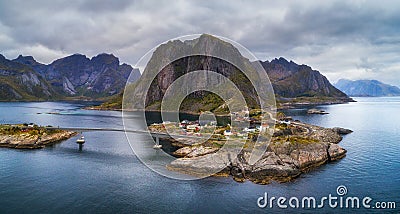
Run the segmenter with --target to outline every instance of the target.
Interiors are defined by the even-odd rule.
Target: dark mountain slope
[[[23,64],[6,59],[3,55],[0,54],[0,100],[3,101],[33,100],[48,100],[55,99],[59,96],[44,79],[36,72],[30,67]]]
[[[269,77],[274,89],[276,94],[282,97],[290,98],[301,97],[329,97],[347,100],[348,99],[347,95],[333,86],[326,77],[322,75],[319,71],[313,70],[310,66],[304,65],[298,65],[292,61],[288,62],[286,59],[282,58],[272,60],[271,62],[265,61],[266,62],[261,62]]]
[[[31,68],[39,74],[50,84],[52,89],[58,94],[65,98],[72,98],[77,97],[81,98],[96,99],[107,97],[120,93],[123,89],[128,78],[131,73],[135,77],[132,79],[138,79],[140,76],[139,70],[133,68],[127,64],[120,64],[119,59],[111,54],[100,54],[90,59],[84,55],[80,54],[75,54],[62,58],[58,59],[48,65],[45,65],[38,62],[31,56],[20,56],[13,61]]]

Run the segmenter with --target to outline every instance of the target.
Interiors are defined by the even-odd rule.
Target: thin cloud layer
[[[112,2],[103,0],[82,1],[40,0],[38,1],[0,1],[0,53],[9,58],[14,58],[21,54],[35,56],[38,61],[49,63],[57,58],[74,53],[80,53],[92,56],[104,52],[113,53],[125,62],[133,64],[149,50],[161,42],[179,36],[188,34],[207,33],[223,36],[241,43],[262,60],[269,60],[281,56],[299,63],[307,64],[320,71],[333,82],[340,78],[361,79],[373,78],[400,86],[400,78],[398,74],[400,67],[400,28],[400,4],[395,1],[322,1],[196,1],[148,1],[144,0],[132,1],[125,0]]]

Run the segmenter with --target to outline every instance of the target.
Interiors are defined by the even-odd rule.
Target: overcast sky
[[[121,61],[134,65],[146,52],[161,42],[180,36],[190,34],[207,33],[226,37],[238,42],[247,48],[263,61],[282,56],[301,64],[307,64],[327,76],[332,83],[340,78],[359,79],[376,79],[400,86],[400,1],[321,1],[317,0],[297,1],[170,1],[130,1],[126,0],[114,1],[99,0],[85,1],[62,0],[24,1],[14,1],[0,0],[0,53],[11,59],[16,58],[19,54],[32,55],[40,62],[49,63],[55,59],[75,53],[81,53],[91,57],[103,52],[112,53],[119,57]]]

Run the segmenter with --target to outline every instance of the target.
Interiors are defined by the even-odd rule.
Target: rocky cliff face
[[[251,107],[256,107],[258,104],[255,91],[248,78],[234,65],[221,59],[210,56],[204,54],[213,55],[225,56],[230,59],[237,65],[241,65],[246,68],[250,68],[251,64],[249,60],[242,57],[238,50],[232,45],[219,39],[209,35],[203,35],[196,39],[184,42],[180,41],[171,41],[158,47],[153,54],[144,71],[142,77],[135,85],[131,92],[133,103],[136,97],[146,96],[146,108],[152,110],[156,110],[160,109],[160,102],[169,86],[180,77],[193,71],[207,70],[218,73],[232,81],[242,93],[247,103]],[[204,91],[196,91],[188,96],[182,104],[181,110],[193,112],[197,112],[203,110],[215,110],[220,107],[223,103],[222,99],[216,95],[212,93]],[[194,80],[186,80],[190,83],[190,87],[199,86],[195,88],[202,88],[206,83],[223,89],[226,83],[226,79],[222,77],[215,77],[211,78],[206,75],[201,78]],[[154,73],[159,72],[153,80],[148,91],[144,86],[146,81]],[[175,93],[180,94],[187,94],[188,87],[182,87]],[[186,55],[191,55],[181,58],[178,57]],[[198,55],[192,55],[193,53],[198,53]],[[167,64],[171,60],[172,62]]]
[[[44,100],[51,99],[57,97],[57,94],[53,90],[49,84],[36,72],[30,67],[7,59],[4,56],[0,55],[0,100],[4,101],[11,100]]]
[[[65,99],[69,97],[81,97],[93,99],[111,96],[120,93],[124,87],[129,75],[132,74],[131,80],[137,80],[140,76],[140,71],[127,64],[120,64],[119,59],[111,54],[100,54],[90,59],[79,53],[56,60],[48,65],[37,62],[32,56],[19,56],[13,60],[9,60],[0,54],[0,100],[48,100]]]
[[[276,94],[282,97],[292,98],[295,97],[330,97],[347,99],[349,97],[344,93],[336,88],[328,81],[326,77],[322,75],[319,71],[313,70],[310,66],[304,65],[299,65],[290,60],[290,62],[285,59],[281,57],[281,58],[272,60],[271,62],[267,61],[261,63],[268,74]]]
[[[398,87],[382,83],[382,82],[375,80],[358,80],[354,81],[343,79],[341,79],[334,85],[338,88],[343,91],[350,96],[371,96],[375,97],[384,96],[400,96],[400,90]]]
[[[241,91],[250,107],[257,107],[257,99],[255,96],[255,92],[249,80],[236,68],[232,65],[222,60],[212,57],[194,56],[192,57],[186,57],[174,62],[160,71],[150,88],[146,101],[149,106],[161,100],[169,86],[177,79],[183,75],[192,71],[205,70],[215,71],[230,79]],[[195,111],[203,108],[205,104],[200,106],[196,109],[193,109],[193,102],[201,102],[204,97],[211,97],[215,96],[216,105],[212,106],[216,108],[220,105],[222,105],[222,100],[217,98],[217,96],[205,91],[196,91],[188,96],[185,103],[183,103],[184,110]],[[196,81],[190,80],[186,80],[190,83],[190,87],[194,86],[200,88],[204,85],[205,81],[208,81],[208,84],[223,87],[226,81],[223,77],[213,78],[205,75],[203,81],[197,80]],[[181,87],[179,93],[184,94],[190,89],[183,87]],[[216,109],[208,109],[212,111]]]
[[[234,63],[250,69],[254,64],[242,56],[238,50],[231,44],[209,35],[203,35],[196,39],[188,41],[171,41],[158,47],[153,54],[144,72],[144,76],[149,72],[161,70],[152,83],[149,91],[147,91],[146,106],[148,109],[155,110],[160,109],[160,102],[168,87],[178,78],[190,72],[198,70],[208,70],[216,72],[230,79],[237,86],[244,96],[249,107],[256,107],[258,103],[254,88],[250,82],[243,73],[234,66],[226,61],[206,56],[193,56],[181,58],[171,63],[164,65],[163,63],[189,52],[211,54],[217,53],[232,59]],[[322,75],[317,71],[306,65],[299,65],[291,61],[289,62],[283,58],[271,60],[271,62],[260,62],[268,74],[277,97],[287,98],[308,97],[318,98],[322,97],[332,102],[332,100],[351,101],[348,96],[330,84],[326,77]],[[212,99],[218,101],[217,105],[208,105],[203,101],[209,99],[210,94],[201,91],[190,94],[182,105],[183,109],[180,110],[196,111],[203,110],[216,110],[221,103],[221,99]],[[131,96],[145,96],[145,89],[140,86],[140,80]],[[224,83],[223,79],[213,78],[206,78],[214,85],[223,87]],[[201,81],[191,81],[195,85],[203,84]],[[188,90],[185,88],[181,88],[181,94]]]
[[[67,96],[85,96],[94,98],[113,95],[119,93],[125,85],[127,79],[130,73],[133,72],[138,76],[140,75],[139,71],[126,64],[121,65],[118,58],[111,54],[100,54],[90,59],[83,55],[79,54],[75,54],[57,60],[46,66],[41,66],[34,62],[27,60],[18,60],[22,63],[31,64],[35,70],[43,76],[53,87],[60,94]]]

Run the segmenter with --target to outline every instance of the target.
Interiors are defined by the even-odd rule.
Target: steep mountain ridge
[[[299,97],[329,97],[343,99],[348,99],[347,95],[332,85],[325,76],[322,75],[319,71],[313,70],[310,66],[304,65],[299,65],[292,61],[288,61],[281,57],[279,59],[275,59],[270,62],[269,61],[261,62],[269,77],[274,89],[276,94],[282,97],[290,98]]]
[[[206,83],[224,89],[227,83],[223,76],[231,80],[239,89],[242,93],[247,103],[251,107],[257,107],[259,101],[254,89],[246,75],[241,72],[238,67],[250,68],[251,64],[249,60],[242,57],[239,51],[231,44],[210,35],[204,34],[198,38],[184,42],[179,40],[168,42],[159,46],[153,53],[139,81],[135,84],[134,89],[129,90],[129,101],[125,103],[132,104],[131,108],[136,109],[140,105],[137,101],[144,97],[146,98],[146,109],[151,110],[159,110],[161,101],[169,86],[180,77],[193,71],[199,71],[204,70],[213,71],[222,75],[219,78],[214,76],[211,78],[207,75],[195,80],[188,80],[190,85],[178,89],[177,94],[184,94],[192,88],[202,88]],[[192,93],[187,96],[181,106],[182,110],[190,112],[197,112],[207,110],[217,110],[224,103],[218,95],[205,90],[201,90]],[[149,89],[146,88],[146,81],[152,81]],[[219,58],[230,59],[230,63]],[[224,93],[230,93],[227,88]],[[156,75],[154,79],[152,75]]]
[[[208,70],[216,72],[230,79],[237,86],[244,96],[249,107],[257,107],[258,100],[254,88],[244,74],[236,67],[230,63],[213,57],[207,56],[209,54],[214,55],[227,56],[225,58],[233,59],[233,63],[250,70],[253,63],[242,56],[238,50],[231,44],[210,35],[202,34],[199,38],[183,42],[179,40],[168,42],[159,46],[153,53],[143,73],[144,79],[150,73],[160,70],[153,81],[148,91],[140,85],[146,80],[141,78],[132,88],[127,100],[129,103],[146,95],[146,109],[151,110],[159,110],[161,101],[168,87],[176,80],[180,77],[190,72],[198,70]],[[314,103],[339,103],[351,101],[351,98],[330,84],[327,78],[318,72],[305,65],[299,65],[291,61],[289,63],[284,57],[270,61],[260,62],[269,76],[274,90],[279,102],[281,98],[312,98]],[[196,112],[207,110],[219,110],[223,102],[219,97],[214,94],[202,91],[198,91],[188,95],[181,107],[183,111]],[[224,81],[217,79],[207,78],[214,85],[223,87]],[[178,56],[187,56],[188,53],[198,53],[198,56],[190,56],[180,58],[168,64],[164,63],[176,58]],[[198,81],[191,81],[195,85],[201,85],[202,83]],[[185,93],[186,88],[182,88],[177,93]],[[214,101],[213,105],[209,105],[209,100]]]
[[[54,99],[58,97],[58,94],[54,92],[50,85],[36,72],[30,67],[23,64],[6,59],[3,55],[0,54],[0,101],[32,100],[41,100]]]
[[[121,64],[118,58],[111,54],[106,54],[102,53],[90,59],[84,55],[80,54],[75,54],[58,59],[47,65],[38,62],[31,56],[25,56],[19,55],[16,59],[10,60],[1,55],[0,60],[0,86],[2,90],[0,96],[0,100],[8,101],[9,100],[50,100],[73,99],[101,99],[118,94],[122,91],[130,74],[132,74],[132,80],[137,80],[140,76],[140,71],[125,63]]]
[[[93,57],[90,59],[84,55],[80,54],[76,54],[61,58],[44,67],[39,64],[27,60],[23,61],[20,60],[21,63],[28,63],[35,66],[32,67],[45,78],[54,88],[57,92],[65,96],[83,96],[95,98],[114,95],[120,92],[125,85],[127,78],[132,71],[140,76],[139,71],[126,64],[120,64],[119,59],[111,54],[104,54],[104,53]]]

